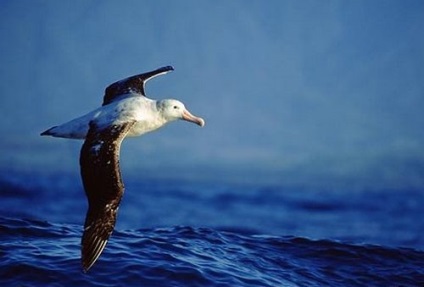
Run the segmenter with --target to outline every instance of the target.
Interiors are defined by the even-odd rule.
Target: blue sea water
[[[364,189],[312,188],[274,185],[234,184],[221,182],[143,179],[134,176],[125,178],[126,191],[119,213],[117,226],[104,252],[92,269],[86,274],[80,270],[80,240],[87,204],[78,175],[60,174],[34,174],[3,171],[0,180],[0,286],[395,286],[424,286],[424,221],[422,217],[424,202],[424,191],[414,189]]]

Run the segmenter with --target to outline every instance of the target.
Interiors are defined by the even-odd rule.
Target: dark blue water
[[[121,207],[117,226],[103,254],[88,274],[81,273],[79,245],[85,213],[86,203],[78,175],[50,174],[27,174],[4,171],[0,181],[0,286],[424,286],[424,222],[423,217],[424,193],[419,190],[386,190],[289,187],[257,185],[240,185],[212,182],[142,180],[135,177],[125,178],[127,190]]]

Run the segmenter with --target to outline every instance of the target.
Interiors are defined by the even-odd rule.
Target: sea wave
[[[260,235],[247,232],[222,230],[184,226],[136,230],[116,231],[96,265],[86,275],[81,271],[79,247],[82,227],[70,224],[58,224],[40,221],[2,217],[0,221],[0,286],[257,286],[424,286],[424,251],[405,248],[391,248],[375,245],[358,245],[329,240],[313,240],[301,237]]]

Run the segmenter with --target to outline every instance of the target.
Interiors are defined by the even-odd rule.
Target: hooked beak
[[[205,121],[202,118],[198,117],[195,116],[191,114],[188,110],[184,110],[182,118],[184,120],[195,123],[202,127],[205,125]]]

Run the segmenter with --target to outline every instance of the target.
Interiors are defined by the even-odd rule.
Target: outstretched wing
[[[89,206],[85,221],[83,237],[81,242],[82,246],[82,264],[84,272],[88,271],[98,258],[103,250],[115,226],[117,211],[124,191],[124,187],[121,176],[119,164],[119,155],[121,143],[123,139],[135,122],[131,122],[100,129],[91,121],[87,136],[81,150],[80,159],[81,175],[86,195],[88,199]]]
[[[145,83],[149,80],[159,75],[165,74],[175,69],[171,66],[165,66],[149,72],[132,76],[114,83],[108,86],[105,91],[105,95],[103,99],[103,104],[101,105],[106,105],[112,102],[123,95],[131,93],[137,93],[143,96],[146,96],[145,91]]]

